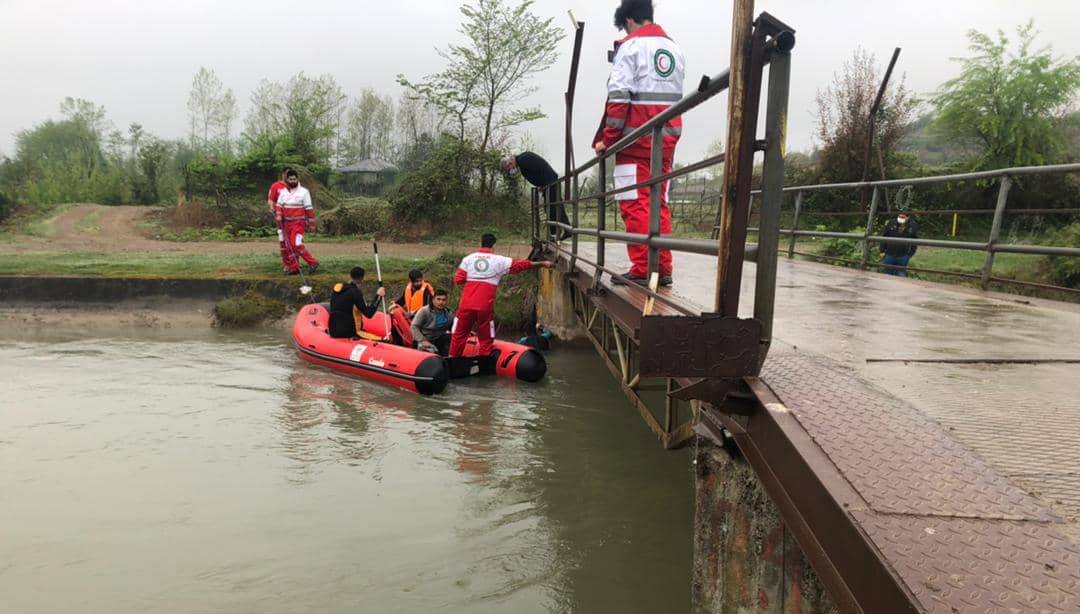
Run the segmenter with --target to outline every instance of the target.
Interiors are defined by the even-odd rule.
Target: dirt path
[[[201,241],[195,242],[161,241],[148,236],[149,216],[156,208],[137,206],[108,206],[93,204],[78,204],[67,207],[54,217],[42,224],[43,231],[37,235],[19,233],[0,235],[0,254],[69,253],[152,253],[242,255],[264,252],[276,255],[278,251],[277,241],[273,238],[239,241]],[[475,245],[470,243],[400,243],[380,242],[380,254],[388,256],[419,257],[434,256],[447,249],[453,248],[463,252],[470,251]],[[368,240],[343,242],[321,241],[318,236],[312,236],[308,242],[314,254],[334,256],[367,255],[371,253],[371,244]],[[530,251],[527,245],[501,245],[500,252],[516,257],[524,257]]]

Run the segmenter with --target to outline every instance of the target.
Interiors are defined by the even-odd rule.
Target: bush
[[[845,260],[856,261],[853,263],[845,262],[844,266],[856,266],[861,259],[862,253],[862,248],[861,243],[853,239],[831,238],[827,238],[822,241],[822,246],[818,253],[821,255]],[[862,227],[851,228],[848,232],[861,234],[866,230]]]
[[[447,135],[439,141],[431,156],[415,170],[401,174],[398,185],[389,197],[396,235],[404,237],[428,236],[485,225],[494,228],[520,229],[528,224],[528,213],[521,195],[521,186],[517,179],[505,176],[499,168],[499,153],[492,151],[481,154],[476,146]]]
[[[0,222],[2,222],[12,215],[16,208],[16,203],[2,192],[0,192]]]
[[[1049,256],[1048,260],[1051,278],[1055,284],[1065,287],[1074,288],[1080,287],[1080,258],[1065,256]],[[1062,247],[1080,247],[1080,222],[1075,222],[1050,233],[1045,244]]]
[[[287,308],[285,304],[265,297],[253,291],[249,291],[240,297],[231,297],[224,300],[217,305],[214,310],[214,319],[217,326],[229,328],[236,328],[251,327],[272,319],[276,319],[285,315]]]
[[[361,197],[344,201],[336,207],[321,214],[318,218],[321,232],[330,236],[372,234],[384,232],[390,224],[390,206],[388,202],[382,199]]]

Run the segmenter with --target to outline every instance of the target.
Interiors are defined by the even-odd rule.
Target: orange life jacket
[[[407,284],[404,291],[404,306],[407,311],[411,313],[415,313],[425,305],[425,295],[434,295],[434,289],[429,283],[424,282],[420,288],[414,291],[411,283]]]

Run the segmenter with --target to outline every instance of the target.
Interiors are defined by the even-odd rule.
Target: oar
[[[375,260],[378,286],[383,288],[383,283],[381,273],[381,269],[377,244],[377,242],[373,241],[373,245]],[[384,320],[386,327],[386,333],[384,339],[388,339],[391,337],[390,330],[391,332],[392,323],[388,315],[385,297],[382,297],[382,304],[384,316]]]

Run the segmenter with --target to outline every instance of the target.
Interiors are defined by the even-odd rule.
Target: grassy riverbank
[[[51,253],[9,254],[0,260],[0,275],[55,278],[58,284],[64,278],[195,280],[226,280],[245,281],[280,289],[279,296],[294,296],[289,305],[276,300],[259,300],[252,296],[227,298],[219,307],[220,314],[235,314],[225,318],[234,324],[247,324],[278,316],[313,298],[319,302],[327,299],[334,284],[346,280],[352,266],[363,266],[368,272],[365,288],[370,297],[377,284],[374,258],[370,256],[322,256],[320,270],[314,275],[307,275],[306,282],[315,288],[310,296],[302,296],[297,290],[305,280],[299,276],[285,276],[276,255],[263,252],[256,254],[123,253]],[[384,282],[391,300],[399,295],[407,282],[409,269],[421,269],[431,284],[451,292],[451,305],[457,305],[461,287],[453,285],[453,275],[463,253],[448,250],[433,256],[419,257],[391,256],[380,258]],[[496,309],[496,318],[502,334],[512,336],[528,324],[534,314],[536,279],[532,273],[507,277],[500,288]]]

